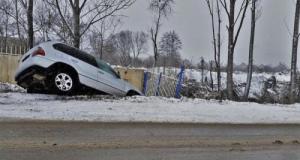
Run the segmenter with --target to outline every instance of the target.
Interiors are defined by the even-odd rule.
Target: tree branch
[[[226,0],[221,1],[223,0],[219,0],[219,1],[225,10],[226,13],[229,18],[230,16],[230,12],[229,14],[228,6]]]
[[[68,24],[63,14],[62,14],[60,6],[58,0],[55,0],[57,9],[58,9],[59,14],[63,22],[67,27],[69,33],[73,38],[74,36],[74,35],[71,28]]]
[[[240,22],[238,29],[238,30],[235,36],[233,45],[235,46],[237,42],[241,29],[243,25],[244,20],[246,16],[246,12],[249,5],[249,0],[246,0],[245,8],[244,9]]]

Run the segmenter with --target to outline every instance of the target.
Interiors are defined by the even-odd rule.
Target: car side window
[[[99,59],[96,59],[96,63],[97,62],[99,68],[104,71],[114,76],[115,78],[119,78],[119,76],[114,69],[109,66],[108,64],[103,61]]]
[[[91,55],[90,55],[87,53],[83,51],[76,48],[71,47],[64,44],[58,43],[56,44],[54,44],[53,47],[57,50],[69,55],[80,60],[85,62],[98,68],[98,66],[95,58]]]

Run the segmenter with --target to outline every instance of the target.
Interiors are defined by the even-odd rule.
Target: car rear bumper
[[[45,57],[35,56],[37,57],[31,57],[20,63],[18,69],[16,70],[15,79],[18,83],[19,76],[20,78],[24,73],[33,68],[43,68],[45,69],[52,65],[55,62]]]
[[[18,85],[24,88],[26,88],[30,87],[30,85],[34,83],[38,80],[42,80],[43,75],[45,78],[47,74],[47,69],[36,65],[34,66],[32,66],[26,69],[21,72],[15,77],[15,81],[16,81]],[[37,78],[40,77],[41,77],[41,79]]]

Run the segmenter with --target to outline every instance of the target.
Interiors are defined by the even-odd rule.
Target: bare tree
[[[228,19],[227,31],[228,33],[228,51],[227,72],[227,92],[229,100],[234,98],[234,90],[233,73],[234,57],[234,53],[240,32],[244,23],[244,20],[246,16],[246,12],[249,5],[250,0],[242,0],[241,5],[237,6],[237,0],[219,0],[220,3],[223,8],[224,9]],[[238,11],[237,13],[236,15],[236,11]]]
[[[113,53],[113,52],[118,54],[119,59],[119,64],[123,65],[124,66],[135,66],[139,64],[137,63],[141,63],[140,59],[138,59],[139,55],[140,55],[146,52],[147,48],[147,34],[143,32],[133,32],[128,30],[124,30],[119,32],[115,34],[111,34],[111,35],[106,41],[104,45],[104,51],[106,52],[106,48],[110,48],[110,52]],[[111,48],[114,51],[112,52],[111,52]]]
[[[51,36],[55,35],[55,33],[59,30],[57,30],[52,26],[57,23],[57,19],[56,17],[58,16],[47,3],[41,2],[36,4],[35,5],[34,17],[35,33],[35,42],[38,43],[47,41],[51,39]]]
[[[220,100],[222,100],[221,91],[221,68],[220,64],[221,50],[221,25],[222,21],[221,18],[221,14],[219,2],[218,0],[216,2],[216,9],[214,9],[214,4],[215,0],[206,0],[206,3],[208,7],[211,19],[212,30],[213,42],[214,52],[214,56],[217,73],[217,89],[219,94]],[[216,30],[215,19],[215,15],[217,15],[217,28]],[[217,34],[216,32],[217,29]]]
[[[56,38],[54,39],[58,39],[63,42],[71,45],[73,40],[73,38],[71,34],[69,32],[67,25],[62,21],[58,12],[54,5],[49,2],[46,2],[49,0],[44,0],[48,5],[47,12],[44,12],[44,14],[48,12],[48,13],[49,14],[43,17],[47,18],[45,20],[45,22],[50,22],[49,27],[49,36],[54,37]],[[72,21],[71,18],[70,14],[66,11],[64,12],[65,14],[63,15],[66,15],[65,18],[68,22]],[[49,6],[50,7],[49,12],[48,10]],[[67,7],[66,5],[64,8]],[[45,27],[44,25],[43,27]]]
[[[200,62],[201,76],[201,83],[204,84],[204,75],[205,65],[205,61],[203,57],[202,56]]]
[[[166,64],[168,66],[180,67],[179,66],[179,64],[181,60],[180,55],[180,51],[182,48],[182,43],[178,34],[174,31],[172,31],[164,33],[160,41],[159,46],[159,51],[163,56],[164,60],[163,64],[165,69]]]
[[[79,48],[82,36],[90,29],[90,27],[94,25],[108,17],[115,15],[119,11],[127,8],[133,4],[136,0],[46,0],[49,4],[55,7],[59,14],[61,20],[66,28],[66,29],[72,40],[73,46]]]
[[[158,41],[160,29],[161,27],[163,18],[167,18],[172,12],[172,5],[176,2],[173,0],[151,0],[150,5],[150,9],[153,13],[155,16],[154,21],[154,25],[150,30],[151,40],[153,45],[154,59],[154,66],[158,65],[157,64],[158,59],[159,55]]]
[[[0,12],[1,16],[0,23],[0,37],[1,35],[0,44],[0,52],[7,52],[6,49],[8,45],[8,41],[7,41],[9,36],[11,36],[11,32],[10,30],[12,26],[11,19],[12,16],[11,15],[13,11],[12,4],[12,2],[10,1],[0,1]]]
[[[293,40],[292,51],[291,68],[291,75],[290,84],[289,101],[290,103],[294,103],[295,102],[296,94],[296,90],[297,70],[297,53],[298,49],[299,33],[299,25],[300,7],[300,0],[297,0],[296,5],[294,21],[294,27]]]
[[[214,88],[214,82],[212,74],[213,68],[213,66],[214,62],[212,61],[209,62],[210,64],[209,70],[210,74],[210,86],[213,92]]]
[[[19,0],[19,2],[24,10],[25,10],[26,14],[26,22],[27,40],[27,44],[29,48],[32,48],[34,44],[34,21],[33,16],[34,4],[33,0]],[[18,25],[21,23],[18,15],[19,15],[17,10],[15,18]],[[14,1],[15,5],[16,10],[17,9],[18,3],[18,1]]]
[[[244,94],[244,100],[247,100],[248,98],[251,85],[253,69],[253,58],[254,48],[255,34],[256,22],[259,17],[261,13],[261,10],[259,9],[257,9],[257,3],[260,1],[258,0],[252,0],[251,13],[251,30],[250,35],[249,52],[249,56],[248,69],[247,80],[245,89]]]
[[[19,19],[19,13],[18,0],[15,0],[15,11],[16,21],[16,25],[17,29],[18,37],[21,38],[20,28]]]
[[[133,32],[128,30],[126,31],[122,31],[116,34],[112,35],[111,39],[112,39],[113,44],[117,50],[118,55],[119,53],[120,59],[120,64],[124,66],[128,66],[131,64],[132,60],[131,56],[132,48],[132,40]]]
[[[2,13],[2,20],[7,20],[7,22],[2,26],[5,26],[10,27],[5,31],[9,32],[10,36],[19,37],[19,39],[23,40],[23,34],[24,32],[28,33],[27,30],[27,21],[26,17],[27,9],[25,5],[25,9],[24,7],[24,3],[26,5],[27,3],[25,0],[24,2],[21,0],[8,0],[4,1],[0,1],[0,10]]]
[[[93,28],[90,35],[89,34],[90,43],[96,54],[100,59],[103,59],[104,53],[107,46],[107,44],[106,42],[111,34],[114,34],[115,31],[121,22],[119,18],[114,16],[112,16],[108,18],[101,21],[99,25],[94,27]]]
[[[90,44],[92,48],[95,55],[96,56],[101,59],[103,59],[106,42],[106,39],[105,39],[103,34],[101,33],[102,31],[102,27],[99,28],[101,28],[99,32],[97,30],[95,31],[91,31],[91,35],[90,33],[89,38]]]
[[[120,56],[118,52],[119,52],[118,49],[117,50],[113,37],[114,39],[114,34],[112,34],[107,38],[105,39],[104,44],[102,50],[103,51],[102,54],[102,59],[111,64],[118,65],[120,65]],[[99,52],[98,55],[99,57]]]
[[[28,0],[27,13],[27,18],[28,32],[27,30],[28,38],[27,36],[28,42],[28,47],[31,48],[33,47],[34,43],[34,37],[33,22],[33,0]]]
[[[141,31],[142,32],[137,32],[133,33],[132,45],[133,61],[133,66],[136,66],[136,61],[137,61],[139,56],[147,51],[148,36],[145,32]]]

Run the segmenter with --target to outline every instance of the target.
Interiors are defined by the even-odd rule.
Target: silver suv
[[[18,84],[29,91],[49,91],[58,94],[73,94],[79,91],[82,91],[87,88],[108,94],[120,96],[125,96],[142,95],[141,92],[130,84],[121,79],[118,73],[113,68],[103,61],[83,51],[58,42],[48,42],[37,45],[22,56],[19,66],[16,72],[15,79]]]

